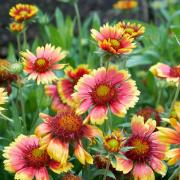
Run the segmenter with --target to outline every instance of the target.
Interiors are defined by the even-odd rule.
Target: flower
[[[172,67],[171,67],[168,65],[161,63],[157,63],[157,64],[151,67],[150,70],[154,76],[158,77],[159,78],[166,79],[168,83],[169,82],[172,82],[176,84],[177,86],[180,81],[180,65]]]
[[[137,7],[138,3],[136,0],[119,0],[121,1],[117,1],[117,2],[113,4],[113,8],[115,9],[126,10],[133,9]]]
[[[36,6],[28,4],[19,4],[21,3],[17,4],[13,7],[10,10],[9,14],[13,19],[14,17],[14,20],[18,22],[23,22],[21,21],[27,20],[31,18],[37,14],[38,10],[38,8]]]
[[[123,29],[125,34],[129,35],[131,37],[136,38],[141,35],[144,34],[145,30],[145,27],[140,24],[133,23],[127,22],[129,23],[122,22],[120,22],[115,25],[119,28],[122,28]]]
[[[176,119],[180,120],[180,101],[176,101],[174,104],[173,109],[170,115],[171,117]]]
[[[57,80],[57,78],[53,71],[54,70],[62,69],[65,65],[66,64],[56,64],[66,56],[66,54],[63,50],[62,52],[60,47],[56,48],[50,44],[46,44],[45,47],[38,47],[36,50],[36,55],[27,50],[26,52],[21,52],[22,57],[24,62],[24,72],[28,73],[29,75],[28,79],[30,79],[37,80],[37,84],[41,84],[39,83],[46,84],[53,82],[51,81]]]
[[[0,88],[0,105],[2,105],[6,103],[8,98],[7,97],[7,93],[6,93],[4,88]],[[0,112],[3,110],[5,109],[2,107],[0,107]]]
[[[124,153],[126,157],[126,159],[120,157],[116,158],[117,162],[116,170],[119,171],[123,171],[124,175],[125,174],[129,173],[132,169],[132,173],[134,177],[134,179],[144,180],[145,179],[150,179],[154,180],[155,179],[154,175],[153,170],[163,176],[165,176],[167,170],[166,166],[162,160],[165,158],[165,154],[167,150],[167,146],[161,142],[160,141],[158,137],[158,131],[154,132],[154,131],[156,127],[156,121],[151,119],[148,119],[144,124],[144,119],[142,116],[138,116],[134,115],[132,119],[131,124],[132,134],[127,140],[124,145],[124,147],[128,146],[129,147],[134,147],[134,148]]]
[[[64,175],[62,180],[81,180],[83,179],[79,176],[76,176],[72,174],[68,173],[69,174]]]
[[[72,95],[81,103],[77,108],[77,113],[82,114],[89,110],[90,110],[89,117],[91,123],[96,124],[102,124],[107,117],[108,106],[112,112],[112,113],[120,117],[124,117],[130,107],[134,107],[137,101],[138,101],[138,97],[140,93],[137,89],[135,81],[129,79],[130,76],[127,71],[123,70],[119,71],[115,68],[111,67],[107,70],[103,67],[93,71],[90,75],[85,75],[80,79],[75,87],[76,92]]]
[[[137,113],[137,115],[144,117],[144,121],[146,122],[149,118],[152,118],[156,120],[156,125],[159,126],[161,122],[161,118],[158,112],[159,111],[155,111],[157,110],[151,107],[147,107],[140,109]]]
[[[110,24],[106,24],[101,27],[99,33],[97,30],[93,29],[91,31],[91,36],[97,41],[100,48],[106,52],[113,54],[117,54],[117,55],[130,53],[135,47],[135,45],[136,44],[132,43],[134,39],[128,36],[124,35],[124,30],[115,25],[113,26],[108,25]]]
[[[23,23],[13,22],[9,24],[10,31],[15,32],[22,32],[24,28],[24,24]]]
[[[24,180],[30,180],[34,179],[34,177],[38,180],[42,179],[47,180],[49,180],[49,176],[48,174],[47,167],[48,167],[55,172],[58,173],[66,172],[70,170],[73,166],[72,164],[68,162],[68,163],[63,165],[56,161],[50,158],[46,151],[44,150],[39,149],[39,139],[35,136],[30,136],[20,135],[7,147],[5,147],[3,155],[4,159],[5,157],[4,164],[5,170],[12,173],[16,173],[15,175],[15,179]]]
[[[179,149],[180,143],[180,122],[173,118],[168,119],[170,120],[166,119],[171,125],[174,129],[166,127],[158,127],[159,133],[159,137],[161,141],[165,143],[170,144],[177,146],[177,148],[174,148],[168,151],[166,155],[169,160],[168,163],[169,165],[173,165],[179,162],[180,160],[180,147]]]
[[[76,107],[77,103],[78,102],[75,102],[72,96],[72,95],[74,92],[74,87],[77,83],[78,81],[83,75],[91,73],[90,72],[90,70],[87,65],[80,65],[75,69],[74,69],[70,66],[65,69],[65,73],[67,77],[68,78],[61,78],[57,83],[58,94],[59,93],[61,97],[63,102],[68,104],[68,105],[72,107]]]
[[[48,115],[40,113],[40,117],[45,121],[42,123],[36,128],[35,133],[38,137],[41,137],[40,144],[41,144],[41,148],[46,149],[51,158],[52,158],[58,161],[62,164],[66,163],[69,155],[69,145],[72,144],[74,145],[74,153],[77,158],[82,164],[87,164],[85,163],[91,164],[93,163],[93,159],[91,155],[83,148],[82,139],[84,138],[91,139],[97,136],[101,135],[101,131],[97,128],[93,126],[89,125],[83,124],[82,117],[77,115],[73,109],[67,107],[57,113],[56,116],[52,117]]]

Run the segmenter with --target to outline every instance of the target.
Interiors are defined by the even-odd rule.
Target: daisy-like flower
[[[23,23],[13,22],[9,24],[10,31],[13,32],[22,32],[24,28],[24,24]]]
[[[66,56],[66,52],[63,51],[62,52],[60,47],[56,48],[50,44],[46,44],[45,47],[38,47],[36,50],[36,55],[27,50],[26,52],[21,52],[22,57],[24,62],[24,72],[25,72],[30,75],[29,76],[28,79],[30,79],[37,80],[37,84],[41,84],[40,83],[44,84],[53,83],[51,82],[58,79],[56,75],[53,72],[53,70],[57,70],[61,69],[66,65],[64,64],[58,64],[56,63],[60,61]]]
[[[64,109],[60,111],[59,110],[56,116],[52,117],[48,115],[44,114],[40,114],[40,117],[45,121],[37,127],[35,131],[35,134],[39,137],[41,137],[40,143],[42,149],[47,149],[47,151],[51,158],[52,158],[58,161],[62,164],[66,164],[69,154],[69,148],[70,144],[74,144],[74,153],[77,158],[82,164],[87,164],[85,163],[91,164],[93,163],[93,159],[91,155],[83,148],[82,140],[83,138],[90,139],[101,135],[101,131],[97,128],[93,126],[84,124],[83,123],[82,117],[77,115],[73,109],[69,108]]]
[[[176,148],[174,148],[168,151],[166,155],[169,160],[168,163],[169,165],[173,165],[179,162],[180,160],[180,129],[180,122],[177,120],[173,118],[168,119],[170,120],[166,119],[166,121],[168,121],[170,123],[173,128],[163,127],[158,127],[159,133],[159,137],[161,141],[168,144],[172,144],[173,145],[178,147]]]
[[[124,117],[130,107],[134,107],[137,101],[138,101],[138,97],[140,93],[137,89],[135,81],[134,81],[129,78],[130,76],[127,71],[123,70],[119,71],[114,67],[111,67],[107,70],[103,67],[93,71],[90,75],[85,75],[80,79],[75,87],[76,92],[73,95],[76,100],[80,102],[80,106],[78,107],[76,112],[79,114],[82,114],[89,110],[90,110],[89,116],[89,120],[94,124],[102,124],[107,117],[108,106],[112,112],[112,113],[120,117]]]
[[[2,105],[6,103],[8,98],[7,95],[7,94],[4,89],[5,88],[0,88],[0,105]],[[0,112],[3,110],[5,109],[2,107],[0,107]]]
[[[37,14],[38,10],[38,8],[36,6],[28,4],[17,4],[11,8],[9,12],[9,14],[14,20],[18,22],[23,22],[21,21],[27,20],[33,17]]]
[[[117,1],[114,5],[113,3],[113,8],[123,10],[127,10],[136,8],[138,6],[138,2],[135,0],[121,0]]]
[[[137,116],[135,115],[132,119],[131,123],[132,135],[129,137],[124,145],[124,147],[129,146],[134,148],[124,153],[127,159],[123,158],[120,157],[116,158],[117,162],[116,170],[121,171],[125,174],[129,173],[132,169],[132,173],[134,177],[134,179],[144,180],[146,179],[150,179],[155,180],[154,174],[153,170],[163,176],[165,176],[167,169],[167,168],[163,161],[161,161],[165,158],[165,154],[166,152],[168,147],[160,141],[158,137],[158,133],[154,131],[156,127],[156,121],[151,119],[148,119],[144,124],[144,118],[141,116]]]
[[[142,33],[143,35],[145,31],[145,27],[140,24],[133,23],[127,22],[129,23],[122,22],[120,22],[115,25],[118,27],[124,29],[124,33],[130,36],[131,37],[136,38],[142,35]]]
[[[72,95],[74,92],[74,87],[77,83],[78,81],[83,75],[91,73],[90,72],[90,70],[87,65],[80,65],[75,69],[74,69],[71,67],[70,66],[65,69],[65,73],[67,77],[68,78],[61,78],[57,83],[58,88],[58,92],[60,95],[62,99],[62,101],[72,107],[75,107],[77,104],[77,102],[75,102],[72,96]]]
[[[170,115],[171,117],[176,119],[180,120],[180,101],[176,101],[174,104],[173,110],[172,111]]]
[[[73,166],[72,164],[68,162],[69,163],[63,165],[56,161],[50,158],[50,157],[45,150],[43,150],[39,149],[39,139],[35,136],[28,136],[20,135],[9,146],[5,147],[3,155],[4,159],[5,157],[4,164],[5,170],[9,171],[7,172],[15,173],[15,179],[22,180],[31,180],[35,178],[38,180],[42,179],[45,180],[49,180],[49,176],[48,174],[47,167],[48,167],[53,171],[57,173],[68,172]]]
[[[100,26],[100,31],[98,31],[94,29],[91,30],[91,36],[97,41],[100,48],[101,49],[109,53],[118,55],[130,53],[135,47],[135,45],[136,44],[132,43],[134,39],[129,36],[124,35],[124,30],[115,25],[113,26],[108,25],[110,24],[106,24],[101,27]]]
[[[155,76],[159,78],[166,79],[168,83],[169,82],[172,82],[176,84],[177,85],[179,84],[180,80],[180,65],[172,67],[171,67],[168,65],[161,63],[157,63],[157,64],[151,67],[150,70],[154,76]]]

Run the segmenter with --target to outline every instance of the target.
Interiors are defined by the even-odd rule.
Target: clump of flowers
[[[36,15],[38,11],[38,8],[36,6],[28,4],[16,4],[15,6],[11,8],[9,14],[15,21],[20,22],[30,19]]]
[[[36,128],[35,133],[38,137],[42,137],[41,138],[40,142],[41,148],[46,149],[51,158],[52,158],[62,163],[62,164],[66,163],[69,155],[69,147],[72,142],[74,146],[74,153],[77,158],[82,164],[87,164],[85,163],[91,164],[93,163],[93,159],[91,155],[83,148],[82,139],[86,138],[87,139],[91,139],[97,136],[101,136],[101,131],[97,128],[94,126],[83,124],[83,120],[81,116],[77,115],[74,110],[68,107],[60,111],[58,111],[57,115],[53,117],[42,113],[41,112],[40,117],[45,121],[42,123]]]
[[[111,67],[107,70],[103,67],[93,71],[90,75],[85,75],[80,79],[75,87],[76,92],[72,95],[80,102],[80,106],[78,107],[76,112],[79,114],[82,114],[90,110],[89,114],[89,118],[92,124],[102,124],[107,117],[108,106],[112,112],[112,113],[120,117],[124,117],[130,107],[134,107],[137,101],[138,101],[138,97],[140,93],[137,89],[135,81],[131,80],[128,72],[124,70],[118,71],[115,67]]]
[[[136,8],[138,6],[138,2],[135,0],[121,0],[117,1],[117,2],[113,4],[113,8],[115,9],[124,10],[128,10]]]
[[[0,88],[0,105],[2,105],[6,103],[8,98],[7,95],[7,91],[6,93],[4,88]],[[3,110],[5,109],[2,107],[0,107],[0,112]]]
[[[46,151],[46,150],[39,149],[39,139],[35,136],[30,136],[20,135],[9,146],[5,147],[3,155],[5,159],[4,161],[4,165],[5,169],[6,170],[12,173],[15,173],[15,179],[24,180],[30,180],[36,178],[36,180],[42,179],[47,180],[49,179],[48,170],[47,172],[47,167],[51,169],[53,171],[57,173],[68,172],[73,166],[72,164],[68,162],[64,164],[63,165],[56,161],[50,158],[50,157]]]
[[[36,54],[34,54],[27,50],[26,52],[21,52],[22,58],[24,62],[24,73],[25,71],[28,75],[29,73],[28,79],[32,79],[37,81],[37,84],[41,84],[40,83],[44,84],[53,83],[51,82],[58,79],[56,75],[54,74],[53,70],[58,70],[62,69],[65,65],[66,64],[56,64],[60,61],[66,56],[66,52],[61,50],[61,48],[60,47],[56,48],[50,44],[46,44],[45,47],[38,47],[36,50]]]
[[[24,29],[24,24],[23,23],[13,22],[9,24],[9,27],[11,32],[22,32]]]

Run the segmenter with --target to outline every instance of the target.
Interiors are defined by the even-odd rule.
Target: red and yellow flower
[[[142,35],[142,33],[143,35],[145,31],[145,27],[140,24],[133,23],[127,22],[129,23],[122,22],[117,23],[116,25],[118,28],[122,28],[123,29],[125,34],[129,35],[131,37],[136,38]]]
[[[127,140],[124,145],[124,147],[128,146],[129,147],[134,147],[134,148],[124,153],[127,159],[119,157],[116,158],[117,162],[116,170],[119,171],[123,171],[124,175],[125,174],[129,173],[132,169],[132,173],[135,179],[143,180],[147,179],[151,179],[153,180],[155,179],[153,170],[163,176],[165,176],[167,169],[167,168],[163,161],[162,161],[165,157],[166,152],[168,148],[168,146],[164,144],[159,140],[158,133],[154,131],[156,127],[156,121],[151,119],[148,119],[144,124],[144,118],[141,116],[134,116],[132,119],[131,124],[132,134]]]
[[[117,55],[130,53],[135,47],[135,45],[133,42],[134,39],[124,34],[124,30],[115,25],[113,26],[108,25],[110,24],[105,24],[104,26],[100,27],[100,31],[98,31],[94,29],[91,30],[91,36],[97,41],[100,48],[105,51],[112,54],[117,54]]]
[[[135,0],[121,0],[117,1],[114,5],[113,3],[113,8],[123,10],[127,10],[136,8],[138,6],[138,2]]]
[[[24,24],[23,23],[13,22],[9,24],[10,31],[15,32],[22,32],[24,29]]]
[[[171,165],[173,165],[179,162],[180,160],[180,147],[179,149],[180,143],[180,122],[177,120],[173,118],[169,118],[171,119],[167,121],[171,124],[171,126],[174,128],[162,127],[158,127],[159,133],[159,137],[162,142],[176,146],[178,147],[176,148],[174,148],[168,151],[166,155],[169,160],[168,159],[168,164]]]
[[[74,92],[74,87],[77,83],[78,81],[83,75],[91,73],[90,72],[90,70],[87,65],[80,65],[75,69],[74,69],[70,66],[65,69],[65,73],[67,77],[63,78],[62,78],[57,82],[58,92],[60,95],[62,99],[62,101],[72,107],[76,107],[77,105],[77,101],[76,103],[72,96],[72,95]]]
[[[91,139],[97,136],[101,136],[101,131],[97,128],[93,126],[84,124],[83,123],[82,117],[77,115],[73,109],[68,108],[64,109],[60,111],[59,110],[56,116],[52,117],[48,115],[40,113],[40,117],[45,121],[37,127],[35,131],[35,134],[39,137],[41,137],[40,143],[42,149],[47,149],[47,151],[51,158],[52,158],[58,161],[62,164],[66,164],[69,154],[69,145],[72,144],[74,145],[74,153],[77,158],[82,164],[87,164],[85,163],[91,164],[93,163],[93,159],[91,155],[83,148],[82,139],[84,138]]]
[[[173,109],[170,115],[170,117],[180,120],[180,101],[176,101],[174,104]]]
[[[20,22],[27,20],[33,17],[37,14],[38,10],[38,8],[36,6],[28,4],[16,4],[15,6],[11,8],[9,14],[15,21]]]
[[[168,65],[161,63],[157,63],[157,64],[151,67],[150,70],[154,76],[158,77],[159,78],[165,79],[168,81],[166,82],[175,83],[177,85],[179,84],[180,80],[180,65],[172,67],[171,67]]]
[[[28,79],[30,79],[37,80],[37,84],[41,84],[40,83],[44,84],[53,83],[51,82],[58,79],[56,75],[54,74],[53,70],[58,70],[62,69],[65,65],[66,64],[58,64],[56,63],[60,61],[66,56],[66,52],[61,50],[61,48],[60,47],[56,48],[50,44],[46,44],[46,46],[44,47],[38,47],[36,50],[36,55],[27,50],[26,52],[21,52],[22,57],[24,62],[24,72],[25,72],[30,75],[29,76]]]
[[[6,103],[8,98],[7,95],[7,91],[6,93],[4,88],[0,88],[0,105],[2,105]],[[0,112],[3,110],[5,109],[2,107],[0,107]]]
[[[135,81],[134,81],[129,78],[130,76],[127,71],[123,70],[119,71],[115,68],[111,67],[107,70],[103,67],[93,71],[90,75],[85,75],[80,79],[75,87],[76,92],[73,95],[76,100],[80,102],[80,104],[77,108],[77,113],[82,114],[90,110],[89,115],[89,120],[94,124],[102,124],[107,117],[108,106],[112,112],[112,113],[120,117],[124,117],[130,107],[134,107],[137,101],[138,101],[138,97],[140,93],[137,89]]]
[[[49,176],[48,174],[47,167],[48,167],[53,171],[57,173],[68,172],[73,166],[72,164],[68,162],[64,164],[63,165],[56,161],[50,158],[50,157],[46,151],[47,150],[43,150],[39,149],[39,139],[35,136],[27,136],[21,135],[17,138],[7,147],[5,147],[3,155],[4,159],[5,157],[4,164],[5,170],[9,171],[7,172],[15,173],[15,179],[24,180],[31,180],[35,178],[36,178],[36,180],[44,179],[45,180],[49,180]]]

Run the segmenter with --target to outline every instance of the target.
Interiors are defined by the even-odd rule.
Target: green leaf
[[[122,152],[126,152],[132,149],[134,149],[134,147],[130,146],[125,146],[127,147],[122,147],[121,150]]]
[[[104,169],[99,169],[95,171],[90,179],[90,180],[94,180],[95,178],[96,177],[100,175],[104,175],[106,172],[106,170]],[[107,177],[111,177],[112,179],[116,179],[115,175],[109,170],[107,172]]]
[[[56,8],[55,13],[55,17],[57,28],[61,29],[62,27],[63,29],[64,23],[64,18],[62,13],[60,9],[58,8]]]
[[[10,43],[8,47],[8,54],[7,59],[12,62],[15,62],[16,60],[16,55],[14,46]]]

